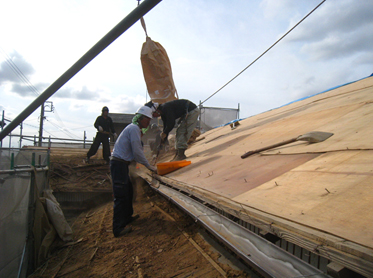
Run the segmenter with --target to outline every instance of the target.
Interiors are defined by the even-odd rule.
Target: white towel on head
[[[159,105],[158,103],[153,103],[152,108],[151,106],[152,112],[155,112],[157,109]]]

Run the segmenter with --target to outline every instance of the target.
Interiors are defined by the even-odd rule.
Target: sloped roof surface
[[[209,131],[202,135],[206,138],[194,144],[186,153],[192,164],[167,175],[170,178],[208,191],[217,195],[229,198],[233,201],[283,219],[295,224],[309,227],[363,246],[372,254],[373,242],[373,191],[372,187],[373,171],[373,77],[364,79],[240,121],[239,125],[233,130],[229,125]],[[311,144],[303,141],[299,141],[241,159],[241,154],[284,141],[312,131],[334,132],[333,136],[322,142]]]

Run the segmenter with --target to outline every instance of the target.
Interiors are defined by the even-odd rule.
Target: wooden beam
[[[327,274],[334,278],[348,278],[352,277],[357,278],[365,278],[361,275],[357,274],[357,273],[350,270],[341,265],[334,262],[333,262],[327,265]]]

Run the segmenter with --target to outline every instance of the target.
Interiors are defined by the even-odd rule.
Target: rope
[[[273,44],[265,51],[258,57],[245,68],[240,72],[224,85],[209,97],[202,102],[201,101],[200,105],[207,101],[209,99],[220,91],[235,79],[241,74],[258,60],[272,48],[286,36],[293,30],[303,21],[310,15],[326,1],[327,0],[324,0],[319,4],[310,12],[304,17],[295,25],[279,39]]]
[[[147,39],[148,37],[147,30],[146,29],[146,25],[143,17],[141,17],[140,20],[142,26],[145,32],[146,36]],[[138,7],[140,5],[140,1],[142,0],[137,0],[138,2]]]

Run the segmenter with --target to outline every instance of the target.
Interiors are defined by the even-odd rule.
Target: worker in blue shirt
[[[128,225],[139,217],[138,215],[133,215],[133,187],[129,175],[129,165],[132,160],[142,164],[150,170],[156,173],[156,168],[149,163],[144,154],[141,138],[142,129],[146,129],[149,125],[152,115],[152,110],[148,107],[144,106],[139,108],[131,124],[128,125],[120,134],[116,141],[110,160],[110,168],[113,188],[114,198],[113,231],[114,236],[118,237],[128,233],[132,230],[132,227]]]

